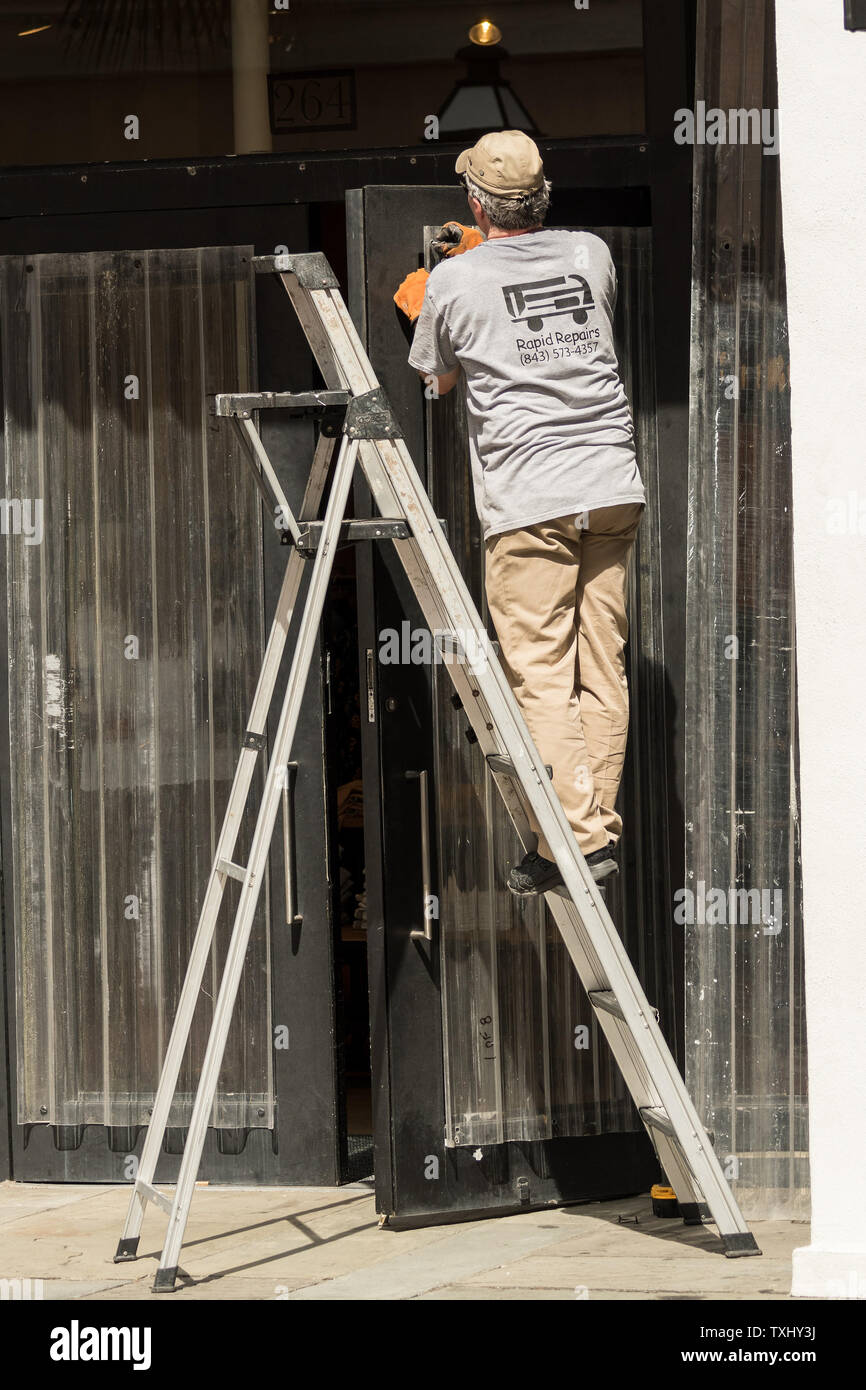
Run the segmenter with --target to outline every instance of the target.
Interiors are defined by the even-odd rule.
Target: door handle
[[[293,927],[302,921],[301,915],[296,912],[297,896],[296,862],[294,828],[294,787],[298,764],[290,761],[285,766],[282,791],[284,871],[285,871],[285,902],[286,924]]]
[[[424,769],[419,771],[407,771],[405,775],[407,779],[415,779],[419,780],[421,843],[422,884],[422,913],[423,929],[411,929],[410,937],[433,941],[432,920],[427,913],[427,908],[432,892],[431,874],[430,829],[428,791],[428,771]]]

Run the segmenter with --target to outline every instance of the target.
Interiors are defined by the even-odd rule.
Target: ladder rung
[[[168,1214],[171,1213],[173,1204],[171,1199],[142,1179],[138,1178],[135,1184],[135,1190]]]
[[[611,991],[587,991],[591,1002],[599,1009],[609,1013],[623,1021],[625,1018],[620,1004],[615,994]],[[650,1009],[658,1022],[658,1011],[655,1007],[650,1005]]]
[[[641,1117],[647,1124],[672,1138],[677,1139],[676,1131],[669,1117],[665,1111],[656,1107],[646,1107],[639,1110]]]
[[[624,1021],[624,1014],[617,998],[613,991],[588,991],[589,997],[594,1007],[610,1014]]]
[[[248,874],[246,868],[231,861],[220,858],[217,862],[217,871],[243,882]]]
[[[234,415],[248,416],[254,411],[277,409],[291,413],[320,415],[339,408],[346,407],[352,398],[347,391],[322,391],[301,392],[215,393],[214,398],[214,414],[219,417],[228,417]]]
[[[486,760],[492,771],[519,780],[519,777],[512,759],[509,755],[501,753],[486,754]],[[551,779],[553,774],[552,766],[545,764],[545,769]]]
[[[362,518],[342,522],[340,529],[338,544],[389,539],[406,539],[412,535],[407,520],[399,518]],[[299,522],[299,538],[296,543],[296,548],[306,553],[317,550],[324,525],[322,521]]]

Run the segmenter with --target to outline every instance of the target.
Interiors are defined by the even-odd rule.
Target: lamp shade
[[[509,56],[503,48],[471,46],[459,50],[454,57],[466,63],[466,76],[458,80],[437,114],[440,138],[453,139],[476,138],[488,130],[517,129],[534,136],[540,134],[533,119],[509,82],[501,77],[500,60]]]

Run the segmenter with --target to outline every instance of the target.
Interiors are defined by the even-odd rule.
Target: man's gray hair
[[[544,222],[550,202],[551,182],[545,178],[541,189],[514,197],[505,197],[485,191],[472,182],[465,174],[463,180],[467,193],[478,200],[493,226],[505,230],[519,230],[536,226]]]

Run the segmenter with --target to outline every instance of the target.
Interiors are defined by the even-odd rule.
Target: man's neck
[[[491,226],[487,233],[487,240],[514,237],[542,230],[542,223],[533,227],[509,230]]]

